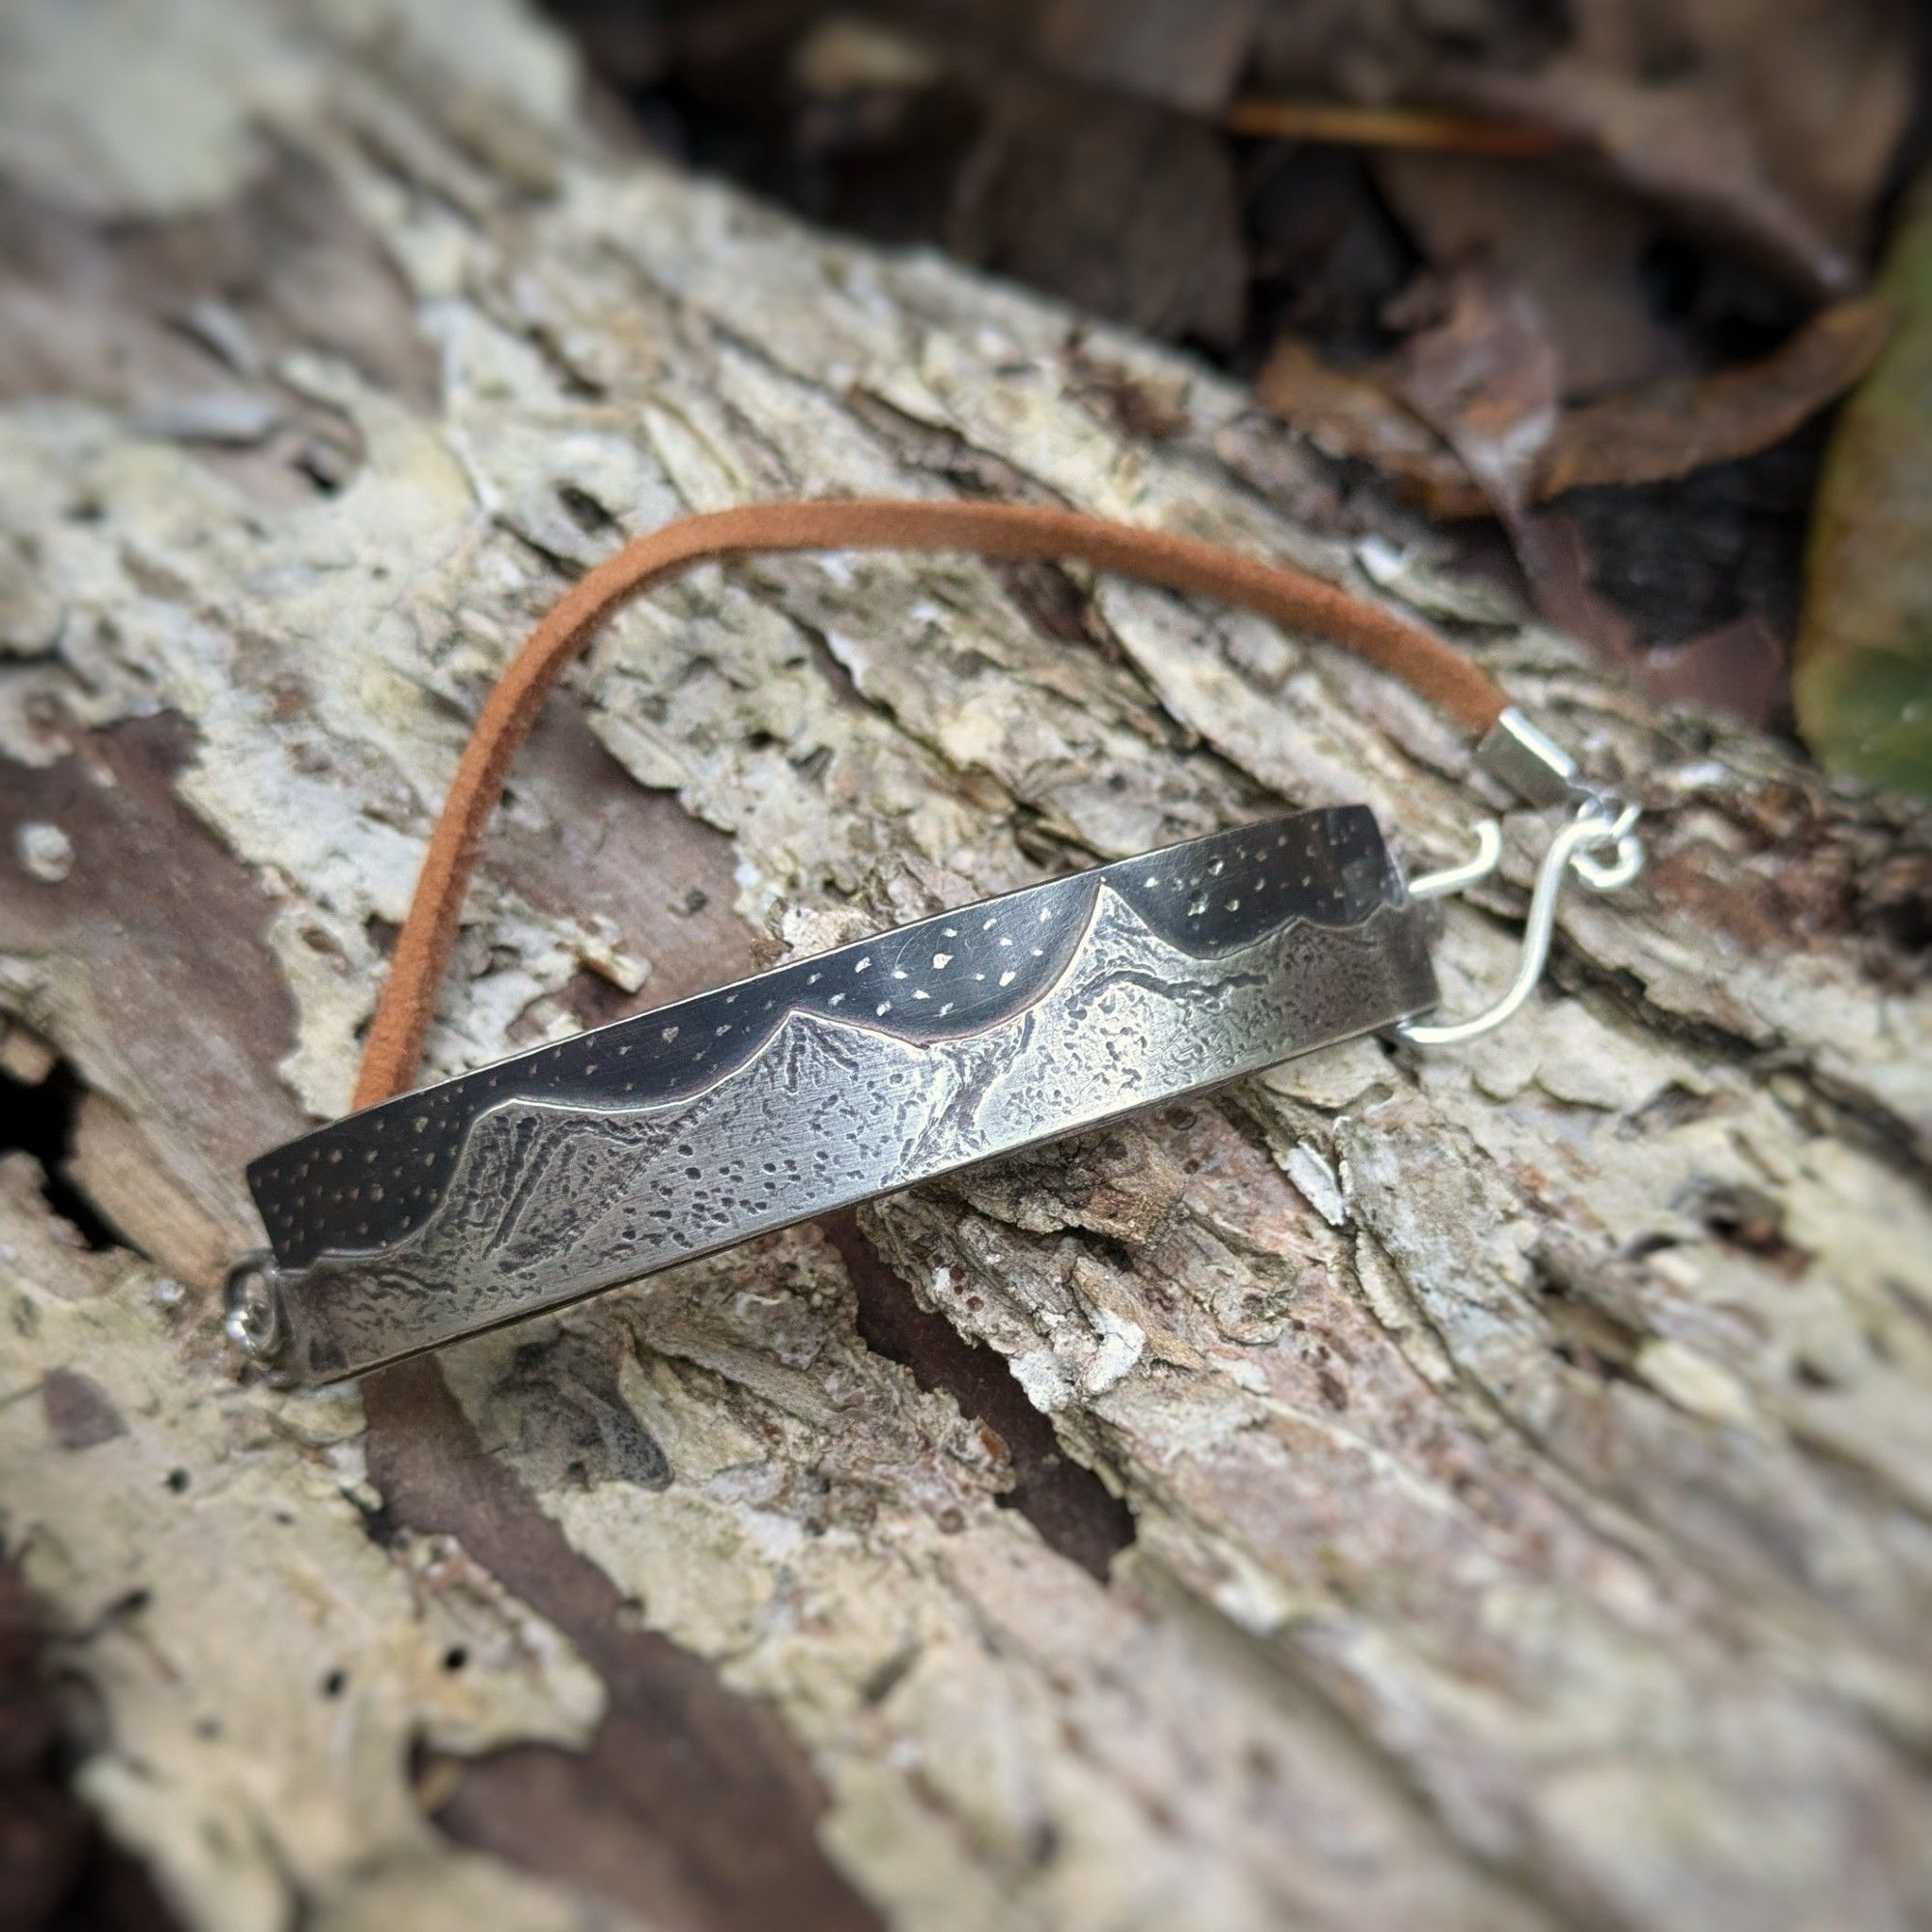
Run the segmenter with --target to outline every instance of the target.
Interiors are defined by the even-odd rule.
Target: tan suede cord
[[[1501,688],[1475,665],[1424,628],[1294,567],[1270,564],[1206,542],[1065,510],[1008,504],[883,499],[763,504],[688,517],[633,541],[592,570],[550,609],[496,685],[472,731],[431,836],[419,879],[369,1032],[354,1098],[358,1109],[404,1092],[415,1075],[485,827],[517,753],[560,674],[617,605],[701,563],[753,553],[848,550],[957,551],[1007,560],[1078,559],[1101,570],[1183,592],[1216,597],[1342,645],[1406,682],[1473,734],[1485,733],[1510,702]]]

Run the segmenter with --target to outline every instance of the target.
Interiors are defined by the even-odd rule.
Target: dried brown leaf
[[[1536,305],[1519,285],[1472,262],[1453,273],[1413,284],[1390,319],[1399,322],[1428,318],[1388,362],[1389,380],[1402,400],[1440,437],[1505,524],[1513,524],[1531,498],[1557,420],[1560,366]]]
[[[1453,30],[1422,10],[1352,0],[1312,0],[1264,14],[1255,39],[1256,99],[1239,104],[1240,130],[1383,150],[1416,146],[1443,152],[1549,155],[1551,165],[1602,174],[1688,230],[1714,238],[1820,298],[1853,287],[1876,203],[1913,105],[1916,52],[1915,0],[1573,0],[1567,9],[1528,10],[1476,0],[1457,8]]]
[[[1886,331],[1882,309],[1860,298],[1826,309],[1776,351],[1758,361],[1697,378],[1671,378],[1561,413],[1531,483],[1529,500],[1543,500],[1581,486],[1660,482],[1753,453],[1787,437],[1857,381],[1876,354]],[[1435,514],[1456,517],[1484,514],[1492,501],[1450,444],[1400,398],[1400,376],[1387,369],[1355,375],[1328,366],[1308,345],[1285,339],[1272,353],[1259,383],[1266,406],[1333,456],[1368,461],[1393,478],[1405,495]]]
[[[1825,309],[1768,357],[1705,376],[1674,378],[1568,412],[1550,446],[1540,481],[1540,494],[1549,497],[1583,485],[1665,481],[1710,465],[1747,456],[1784,439],[1851,386],[1873,361],[1885,338],[1887,324],[1884,307],[1869,298],[1854,298]]]
[[[1391,478],[1408,497],[1444,515],[1481,515],[1489,505],[1459,458],[1441,437],[1399,400],[1374,372],[1343,369],[1326,359],[1311,342],[1288,335],[1276,343],[1259,376],[1259,391],[1264,406],[1332,458],[1368,463]]]
[[[987,133],[961,176],[947,240],[954,254],[1051,292],[1079,307],[1156,335],[1232,343],[1244,321],[1247,272],[1234,168],[1225,141],[1209,124],[1174,115],[1147,102],[1013,76],[998,90]]]
[[[1639,267],[1658,231],[1655,215],[1618,188],[1559,168],[1517,164],[1471,156],[1381,152],[1372,160],[1375,179],[1388,204],[1429,262],[1440,270],[1472,259],[1486,259],[1515,281],[1537,306],[1543,331],[1560,357],[1565,400],[1606,395],[1654,380],[1682,365],[1685,352],[1659,321]]]
[[[1672,214],[1679,223],[1737,249],[1817,297],[1839,295],[1860,281],[1858,259],[1884,173],[1910,112],[1912,57],[1909,22],[1889,0],[1861,0],[1822,7],[1805,0],[1685,0],[1668,37],[1588,31],[1592,18],[1633,10],[1628,0],[1597,6],[1576,51],[1532,72],[1453,69],[1434,83],[1453,105],[1546,129],[1610,178]]]
[[[1049,0],[1039,22],[1035,51],[1044,68],[1091,86],[1119,91],[1187,112],[1213,115],[1227,104],[1247,57],[1254,27],[1255,0]]]
[[[1835,249],[1856,258],[1868,241],[1873,208],[1912,109],[1918,29],[1923,10],[1917,0],[1571,0],[1576,69],[1596,71],[1612,81],[1601,99],[1609,118],[1600,126],[1609,153],[1628,165],[1690,162],[1713,134],[1735,137],[1753,173]],[[1656,103],[1656,118],[1618,113],[1617,85]],[[1671,150],[1668,157],[1655,152],[1660,134]]]

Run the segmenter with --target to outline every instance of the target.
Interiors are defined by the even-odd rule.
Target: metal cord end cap
[[[1580,787],[1580,773],[1575,759],[1514,705],[1502,712],[1475,749],[1476,763],[1526,803],[1545,810],[1572,804]]]

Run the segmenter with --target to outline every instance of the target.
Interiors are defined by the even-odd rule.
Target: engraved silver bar
[[[247,1175],[273,1254],[231,1282],[230,1332],[283,1383],[328,1382],[590,1294],[760,1234],[1204,1088],[1418,1014],[1435,1005],[1431,909],[1411,895],[1370,810],[1354,806],[1308,811],[1122,861],[905,926],[457,1077],[320,1128],[260,1158]]]

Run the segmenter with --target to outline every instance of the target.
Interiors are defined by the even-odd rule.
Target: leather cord
[[[702,563],[756,553],[848,550],[958,551],[1005,560],[1078,559],[1099,569],[1181,592],[1213,596],[1342,645],[1406,683],[1474,735],[1488,731],[1510,701],[1488,673],[1425,628],[1299,569],[1260,560],[1204,541],[1062,509],[999,503],[863,499],[753,505],[683,518],[630,543],[587,573],[542,618],[494,688],[465,748],[436,824],[366,1041],[354,1100],[358,1110],[395,1095],[413,1082],[485,828],[514,758],[559,676],[618,605]]]

